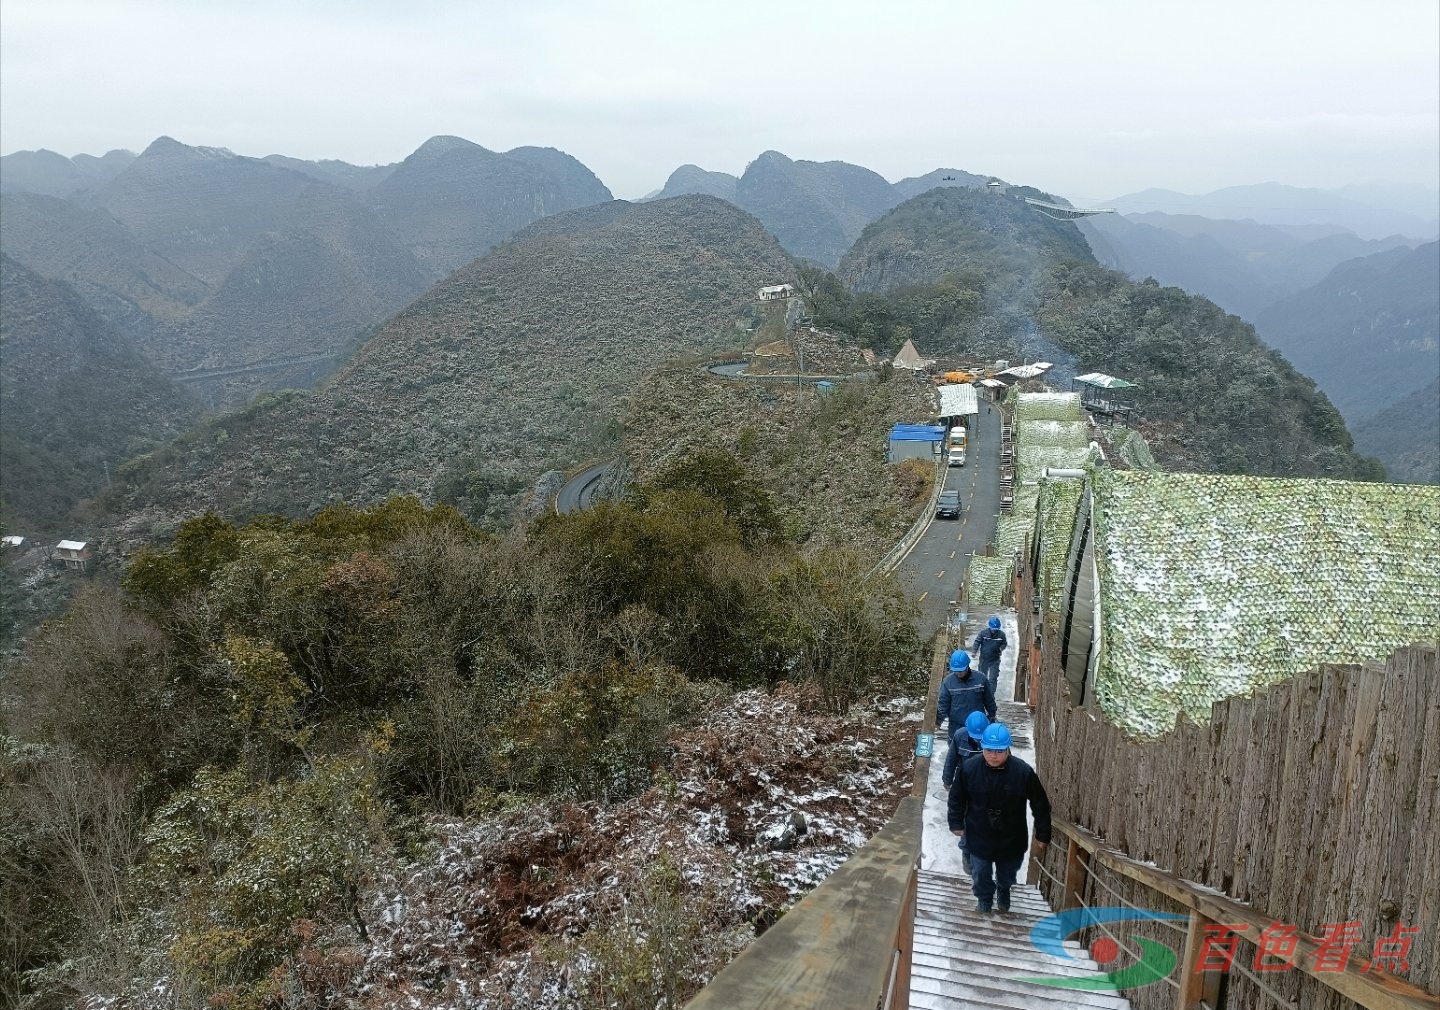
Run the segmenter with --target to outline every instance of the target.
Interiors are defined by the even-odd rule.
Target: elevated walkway
[[[1099,974],[1103,971],[1077,942],[1062,943],[1072,961],[1041,952],[1032,941],[1045,933],[1033,933],[1053,911],[1034,886],[1018,885],[1012,890],[1012,905],[1009,913],[977,913],[967,868],[947,824],[947,793],[941,780],[949,740],[937,740],[924,799],[921,861],[917,876],[909,1000],[910,1010],[1043,1010],[1047,1008],[1078,1008],[1082,1010],[1128,1010],[1128,1001],[1112,994],[1068,989],[1019,980],[1028,977],[1074,977]],[[1032,719],[1028,705],[1011,700],[1015,695],[1017,624],[1013,610],[997,611],[1012,647],[1003,652],[997,695],[997,718],[1012,731],[1012,753],[1035,766]],[[989,612],[971,616],[982,625]],[[967,631],[967,646],[978,628]],[[1027,866],[1023,864],[1018,879],[1024,880]]]

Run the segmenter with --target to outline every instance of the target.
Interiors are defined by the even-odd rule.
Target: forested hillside
[[[1426,387],[1395,401],[1371,417],[1353,426],[1355,443],[1358,450],[1379,459],[1385,466],[1389,479],[1400,482],[1440,484],[1440,379],[1435,379]]]
[[[163,377],[62,282],[46,280],[7,257],[0,258],[0,403],[0,522],[31,536],[44,532],[62,536],[70,534],[74,504],[105,489],[107,469],[113,475],[121,463],[184,431],[199,415],[199,403]]]
[[[367,506],[398,492],[429,494],[437,478],[504,488],[493,504],[498,518],[519,502],[520,490],[545,469],[580,462],[603,440],[622,400],[642,372],[684,354],[734,343],[735,322],[752,304],[757,287],[789,277],[789,259],[751,217],[714,198],[688,197],[654,203],[598,207],[548,221],[451,276],[405,310],[365,344],[352,363],[323,390],[260,402],[244,413],[219,418],[124,474],[127,489],[110,504],[143,527],[210,506],[238,516],[266,512],[304,516],[336,499]]]
[[[1057,266],[1038,288],[1034,317],[1042,332],[1087,368],[1121,376],[1140,384],[1141,428],[1162,468],[1208,472],[1382,480],[1381,467],[1357,454],[1342,417],[1312,381],[1297,372],[1283,357],[1260,342],[1250,324],[1224,312],[1208,300],[1151,282],[1137,283],[1092,264],[1069,263]]]
[[[1162,465],[1181,470],[1378,479],[1380,467],[1356,455],[1343,420],[1315,385],[1260,342],[1251,326],[1204,299],[1150,282],[1138,284],[1095,264],[1075,224],[1051,220],[1023,204],[1024,189],[1002,197],[970,190],[932,191],[905,203],[869,227],[843,261],[839,279],[813,271],[802,275],[821,325],[836,327],[889,354],[913,337],[924,354],[952,356],[957,361],[1023,357],[1038,351],[1052,361],[1063,355],[1071,371],[1102,371],[1139,382],[1143,427]]]
[[[1092,260],[1088,245],[1073,224],[1048,218],[1024,203],[1024,196],[1052,199],[1034,190],[1014,189],[1002,197],[974,188],[935,189],[910,199],[867,227],[839,264],[838,275],[853,291],[864,293],[932,284],[950,275],[972,285],[1009,287],[1036,274],[1047,263],[1067,259]]]
[[[127,569],[124,597],[94,587],[31,644],[0,697],[0,1000],[45,996],[37,1007],[102,996],[119,1010],[164,1004],[252,1009],[362,1001],[441,1008],[467,992],[497,1007],[678,1003],[885,821],[909,785],[910,722],[896,703],[860,721],[845,714],[870,692],[924,694],[909,611],[890,582],[864,580],[865,564],[844,548],[799,553],[761,480],[733,455],[714,449],[675,458],[623,501],[544,520],[502,540],[472,528],[453,510],[399,497],[362,512],[336,504],[301,522],[271,517],[238,527],[209,514],[183,525],[173,543],[139,553]],[[647,942],[651,917],[664,915],[666,943]]]

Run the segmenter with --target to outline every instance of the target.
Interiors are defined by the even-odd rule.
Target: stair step
[[[931,974],[965,963],[974,964],[981,960],[1002,975],[1051,975],[1069,977],[1078,977],[1094,975],[1100,973],[1100,968],[1088,960],[1061,961],[1053,957],[1032,950],[1029,956],[1009,948],[973,945],[967,937],[943,950],[936,950],[934,944],[928,941],[923,945],[917,940],[911,965],[925,965]],[[955,946],[964,943],[964,949]]]
[[[1095,1003],[1071,999],[1073,990],[1056,989],[1045,992],[1013,992],[994,987],[968,986],[950,992],[912,986],[909,1004],[911,1010],[1128,1010],[1129,1002],[1123,999]]]
[[[989,973],[985,965],[972,965],[971,969],[948,972],[942,976],[931,976],[912,972],[911,981],[912,1002],[914,993],[919,992],[975,1000],[980,1006],[1019,1007],[1034,1010],[1128,1010],[1128,1000],[1109,992],[1069,989],[1016,981]]]
[[[943,881],[926,881],[924,870],[917,879],[917,887],[920,892],[931,896],[937,900],[953,899],[958,902],[962,898],[974,903],[970,877],[953,877]],[[1045,915],[1053,913],[1048,904],[1036,891],[1023,886],[1011,887],[1011,901],[1013,906],[1033,908]]]

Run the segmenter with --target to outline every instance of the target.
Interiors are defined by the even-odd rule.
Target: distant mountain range
[[[1440,243],[1431,242],[1413,250],[1403,247],[1341,263],[1314,285],[1271,306],[1256,320],[1259,334],[1320,386],[1354,425],[1429,385],[1440,373]]]
[[[333,161],[307,162],[282,157],[248,158],[217,148],[192,147],[162,136],[138,156],[116,151],[102,159],[66,159],[51,152],[23,152],[0,159],[5,192],[0,198],[0,249],[45,276],[63,280],[167,374],[185,378],[214,405],[235,405],[264,390],[313,383],[356,345],[361,337],[440,278],[547,214],[611,200],[610,192],[581,163],[556,150],[523,147],[502,155],[456,137],[435,137],[398,165],[364,168]]]
[[[697,192],[727,200],[756,216],[792,255],[834,269],[868,223],[900,203],[930,189],[950,187],[983,187],[991,178],[952,169],[938,169],[922,177],[904,179],[893,185],[873,171],[841,161],[817,162],[791,159],[778,152],[766,151],[749,164],[741,177],[706,171],[694,165],[684,165],[671,174],[663,188],[645,199],[663,199]]]
[[[1420,241],[1435,238],[1440,229],[1440,192],[1419,187],[1350,187],[1342,191],[1329,191],[1270,183],[1252,185],[1228,187],[1205,194],[1185,194],[1163,189],[1149,189],[1107,200],[1103,204],[1125,214],[1155,212],[1180,215],[1199,215],[1213,219],[1244,220],[1273,225],[1339,225],[1363,239],[1382,239],[1396,234]],[[1359,196],[1397,201],[1410,210],[1397,210],[1384,203],[1362,202]]]
[[[987,335],[1014,328],[1022,286],[1028,299],[1055,264],[1091,258],[1201,293],[1251,317],[1285,305],[1271,320],[1279,347],[1291,316],[1318,333],[1315,311],[1371,334],[1388,332],[1386,319],[1418,320],[1405,299],[1427,283],[1423,268],[1365,288],[1363,319],[1293,299],[1358,257],[1405,256],[1406,239],[1360,237],[1340,222],[1302,220],[1305,206],[1257,186],[1180,201],[1271,199],[1294,219],[1264,223],[1139,208],[1164,193],[1134,194],[1134,213],[1073,226],[1030,212],[1019,197],[1044,194],[1012,186],[1009,200],[980,192],[993,177],[946,168],[892,184],[864,167],[763,153],[739,177],[682,165],[648,204],[619,203],[588,168],[562,151],[529,147],[498,153],[457,137],[441,136],[396,164],[370,167],[273,155],[254,159],[161,137],[141,153],[67,159],[52,152],[24,152],[0,158],[0,246],[19,305],[53,304],[25,317],[31,327],[55,319],[56,341],[88,376],[106,368],[143,408],[129,416],[112,404],[101,440],[76,416],[26,422],[31,433],[50,424],[101,464],[114,464],[181,429],[196,414],[196,395],[214,407],[240,406],[266,390],[308,387],[349,360],[324,390],[275,398],[196,428],[180,442],[125,470],[128,502],[153,522],[200,503],[238,511],[306,512],[339,495],[363,504],[399,490],[428,491],[437,479],[518,488],[542,466],[570,463],[567,437],[610,416],[642,370],[691,350],[726,342],[755,287],[795,277],[794,257],[836,269],[858,293],[951,282],[957,298],[970,283],[1007,306],[979,308]],[[97,488],[88,470],[82,479],[56,483],[41,510],[55,511]],[[1331,195],[1334,214],[1354,213],[1358,194]],[[7,453],[41,460],[38,449],[11,440]],[[1295,433],[1311,423],[1294,412],[1276,424]],[[64,473],[49,457],[21,472]],[[1361,388],[1356,395],[1376,411],[1386,404]],[[1338,445],[1330,472],[1350,467]],[[1387,337],[1373,346],[1404,349],[1404,339]],[[1346,343],[1326,338],[1325,362]],[[1115,312],[1122,294],[1102,284]],[[19,387],[8,385],[7,421]],[[1083,332],[1074,345],[1094,357]],[[94,334],[86,344],[59,332]],[[1155,352],[1157,336],[1134,352]]]
[[[1336,225],[1267,225],[1248,220],[1215,219],[1192,214],[1169,214],[1152,211],[1120,215],[1103,215],[1085,219],[1080,224],[1099,261],[1136,279],[1149,277],[1207,297],[1225,309],[1253,322],[1267,306],[1318,281],[1330,270],[1346,260],[1415,243],[1399,236],[1367,241]]]

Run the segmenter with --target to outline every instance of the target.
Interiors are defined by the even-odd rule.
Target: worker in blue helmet
[[[958,770],[949,793],[947,813],[949,830],[961,839],[962,849],[968,849],[972,887],[980,913],[1009,912],[1012,892],[1029,840],[1025,810],[1028,801],[1036,832],[1031,856],[1040,858],[1052,837],[1051,808],[1046,792],[1032,766],[1011,753],[1011,733],[1003,724],[993,723],[981,734],[982,755],[966,760]]]
[[[970,655],[961,649],[952,653],[948,663],[948,672],[941,685],[937,707],[935,728],[938,733],[948,718],[953,732],[960,728],[969,714],[976,711],[983,711],[989,719],[993,720],[997,714],[994,692],[987,680],[972,669]]]
[[[999,616],[990,616],[986,627],[975,637],[972,648],[979,658],[979,669],[989,682],[993,693],[998,693],[998,678],[1001,655],[1008,646],[1008,640],[1003,630]]]
[[[989,719],[983,711],[974,711],[967,716],[962,727],[958,728],[953,732],[942,774],[942,783],[946,789],[950,788],[957,770],[965,759],[981,755],[980,741],[984,730],[989,726]]]

